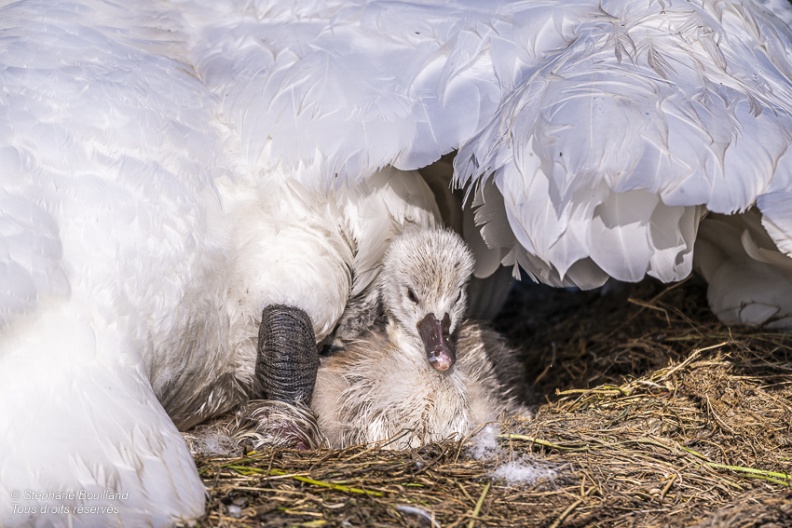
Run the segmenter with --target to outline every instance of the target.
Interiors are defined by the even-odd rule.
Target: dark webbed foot
[[[258,350],[255,375],[262,392],[255,397],[295,404],[310,405],[319,364],[319,359],[312,322],[305,312],[297,308],[280,305],[272,305],[263,310],[258,342]]]
[[[289,404],[282,402],[270,400],[252,400],[237,411],[233,435],[236,441],[247,449],[258,449],[264,446],[288,447],[301,450],[314,449],[325,446],[329,444],[320,430],[313,412],[305,404]]]
[[[234,412],[221,416],[182,434],[193,456],[240,456],[252,449],[256,450],[265,447],[293,448],[302,450],[315,449],[329,444],[320,430],[313,412],[303,404],[292,404],[271,400],[252,400],[241,406]]]
[[[310,405],[319,366],[319,357],[312,322],[304,311],[289,306],[273,305],[264,309],[259,330],[255,375],[256,381],[248,402],[237,408],[236,412],[221,416],[184,434],[192,454],[232,454],[265,446],[275,446],[308,449],[326,445],[326,441],[318,427]]]

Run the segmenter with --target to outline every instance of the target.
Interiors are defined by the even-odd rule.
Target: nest
[[[530,372],[537,413],[532,421],[513,419],[471,438],[453,439],[409,451],[392,451],[369,447],[308,451],[269,449],[234,458],[204,458],[196,461],[210,496],[200,527],[283,526],[602,527],[792,527],[792,340],[786,333],[730,328],[718,323],[707,308],[705,287],[694,279],[669,287],[652,282],[608,292],[570,292],[532,285],[518,285],[495,325],[522,351]]]

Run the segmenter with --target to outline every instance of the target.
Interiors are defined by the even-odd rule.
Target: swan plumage
[[[225,6],[203,11],[193,58],[212,88],[228,95],[224,103],[229,119],[259,141],[253,152],[266,152],[266,163],[290,168],[311,185],[329,186],[360,182],[373,168],[388,164],[404,169],[419,168],[456,149],[455,184],[466,189],[486,244],[505,266],[519,266],[536,280],[558,286],[598,287],[610,277],[633,282],[648,276],[671,282],[687,277],[693,269],[697,228],[708,212],[731,215],[757,208],[780,254],[790,257],[792,163],[788,149],[792,136],[792,41],[789,5],[781,1],[613,1],[456,2],[397,3],[386,1],[305,2],[296,10],[266,3],[240,10]],[[715,282],[709,287],[718,291],[729,286]]]
[[[577,0],[410,2],[346,0],[291,2],[182,0],[120,4],[95,0],[21,1],[0,5],[0,416],[0,447],[13,455],[0,460],[0,494],[7,497],[12,489],[130,489],[131,497],[111,522],[159,526],[200,514],[204,490],[168,410],[183,427],[243,398],[253,380],[251,330],[263,304],[293,302],[310,315],[317,339],[333,329],[353,291],[365,297],[374,278],[384,235],[409,223],[432,225],[438,216],[411,172],[456,149],[455,179],[468,193],[491,262],[521,266],[534,278],[555,285],[598,286],[609,276],[633,281],[648,275],[671,281],[687,276],[699,256],[704,271],[714,251],[725,251],[736,266],[760,256],[763,268],[750,299],[728,297],[728,273],[710,273],[710,300],[717,314],[740,312],[739,321],[761,325],[765,313],[782,322],[792,311],[778,276],[792,252],[790,143],[792,139],[790,7],[781,1]],[[289,245],[320,256],[314,261],[256,249],[254,226],[300,236]],[[273,223],[240,223],[259,198],[288,209]],[[365,201],[366,186],[398,198],[395,211]],[[13,515],[3,501],[0,525],[31,524],[37,518]],[[758,215],[727,226],[721,238],[722,218],[705,214]],[[705,241],[694,251],[698,233],[712,219]],[[331,270],[324,281],[315,279],[321,261]],[[777,310],[750,310],[750,305],[781,304]],[[772,244],[753,230],[760,224]],[[77,516],[76,525],[100,521]]]
[[[705,210],[726,214],[744,211],[756,203],[769,219],[784,215],[781,208],[763,208],[766,198],[789,188],[791,164],[788,155],[792,93],[788,27],[753,4],[740,2],[660,3],[603,2],[599,15],[577,26],[574,40],[535,70],[522,89],[511,94],[492,121],[457,157],[457,174],[461,182],[489,175],[504,198],[506,213],[517,243],[517,259],[545,282],[592,287],[611,277],[634,282],[649,274],[665,281],[679,280],[691,272],[696,226]]]
[[[221,292],[201,259],[221,258],[206,233],[204,195],[214,174],[220,136],[211,126],[211,105],[192,95],[203,90],[195,76],[179,73],[171,56],[178,47],[178,30],[171,40],[150,38],[163,33],[151,24],[173,25],[168,12],[129,12],[129,30],[124,33],[102,25],[104,18],[118,19],[119,13],[109,5],[11,3],[2,7],[2,93],[0,97],[2,156],[2,240],[0,286],[4,303],[0,312],[0,411],[5,417],[0,440],[7,455],[0,463],[0,492],[6,497],[0,510],[0,524],[5,526],[67,524],[70,515],[77,526],[100,522],[164,526],[175,519],[197,516],[202,510],[204,490],[177,430],[156,398],[142,358],[157,344],[174,343],[190,334],[190,315],[178,310],[181,302],[202,306]],[[121,514],[79,515],[74,511],[86,502],[78,499],[14,500],[12,489],[44,493],[131,492],[129,501],[99,500],[89,505],[119,509]],[[70,514],[42,515],[42,507],[66,507]],[[148,43],[144,50],[135,41]]]
[[[761,222],[761,216],[755,209],[740,215],[711,215],[701,224],[695,247],[699,256],[696,260],[696,269],[709,284],[723,284],[722,288],[708,288],[709,302],[721,320],[732,325],[761,323],[771,328],[792,328],[792,312],[786,309],[789,296],[792,292],[792,260],[779,252]]]
[[[286,302],[308,313],[318,340],[333,330],[349,299],[376,275],[376,266],[390,236],[407,225],[432,226],[438,219],[434,198],[419,174],[383,167],[356,187],[326,191],[307,187],[285,173],[256,166],[243,154],[245,139],[222,120],[218,100],[189,63],[189,27],[179,7],[130,5],[90,2],[21,2],[0,7],[2,83],[0,98],[2,161],[0,281],[0,411],[7,420],[0,431],[0,445],[11,455],[0,460],[0,493],[9,498],[13,489],[52,492],[128,493],[127,498],[95,501],[89,505],[105,508],[103,515],[80,514],[81,498],[4,501],[0,511],[1,525],[108,525],[161,526],[198,516],[204,507],[204,488],[177,428],[186,428],[242,403],[255,390],[256,340],[262,307]],[[38,515],[46,505],[69,509],[55,517]]]

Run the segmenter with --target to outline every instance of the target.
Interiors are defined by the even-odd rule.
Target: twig
[[[246,466],[228,465],[226,467],[243,474],[268,474],[284,478],[290,478],[305,483],[349,493],[366,495],[378,497],[383,497],[385,493],[378,491],[368,490],[352,487],[330,482],[313,479],[305,476],[293,474],[277,468],[272,468],[267,471]]]
[[[586,444],[580,444],[576,446],[565,446],[548,442],[537,438],[514,433],[508,434],[501,434],[496,437],[513,440],[522,440],[538,445],[561,451],[590,451],[590,446]]]
[[[740,473],[747,477],[761,479],[787,487],[789,487],[792,477],[788,473],[757,469],[748,467],[728,465],[711,462],[703,462],[709,466],[718,469],[724,469]]]
[[[671,487],[677,479],[678,475],[677,474],[673,474],[669,480],[665,485],[661,491],[660,496],[661,498],[665,498],[666,493],[667,494]]]
[[[471,518],[468,524],[468,528],[473,528],[475,524],[475,520],[478,516],[480,512],[484,502],[486,496],[492,483],[488,481],[486,485],[485,485],[472,513]]]
[[[583,496],[568,506],[555,521],[551,524],[549,528],[557,528],[579,505],[585,501],[585,498],[597,487],[591,486],[583,495]]]

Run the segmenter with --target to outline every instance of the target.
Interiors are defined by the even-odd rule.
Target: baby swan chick
[[[499,334],[479,324],[462,320],[466,309],[466,287],[474,266],[473,257],[461,238],[450,230],[425,229],[407,232],[395,238],[385,255],[378,284],[381,305],[386,323],[363,334],[326,359],[320,367],[311,406],[321,429],[332,447],[387,441],[386,447],[396,449],[416,447],[430,442],[468,433],[476,426],[509,415],[530,416],[530,411],[519,403],[516,389],[524,384],[523,368]]]

